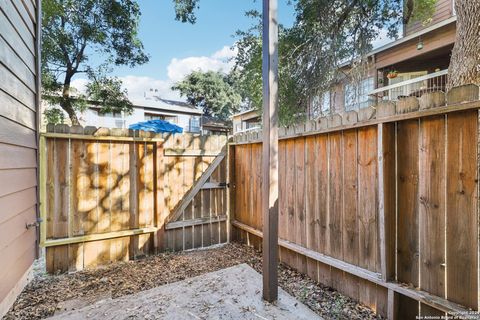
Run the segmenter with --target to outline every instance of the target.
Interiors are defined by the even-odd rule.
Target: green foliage
[[[61,109],[57,108],[49,108],[51,109],[46,109],[43,114],[44,114],[45,118],[47,124],[63,124],[65,120],[65,115],[63,111]]]
[[[296,20],[293,26],[287,29],[280,26],[279,31],[279,88],[280,122],[286,125],[304,118],[308,103],[312,96],[318,95],[327,90],[337,80],[339,67],[346,62],[363,61],[362,57],[372,49],[372,43],[385,29],[391,38],[397,38],[399,28],[406,20],[404,13],[408,11],[402,0],[296,0],[292,2],[295,7]],[[262,109],[262,71],[261,14],[255,11],[251,11],[246,14],[255,19],[251,28],[236,33],[238,53],[235,59],[235,67],[230,76],[235,89],[241,94],[243,103],[250,108]],[[425,20],[433,14],[437,0],[405,0],[405,3],[411,2],[412,19]],[[194,5],[188,5],[192,1],[186,0],[176,0],[177,13],[190,19],[177,19],[182,21],[195,22],[194,15],[198,5],[198,0],[194,1]]]
[[[245,31],[237,31],[236,35],[238,39],[236,45],[238,52],[234,60],[236,65],[230,75],[233,85],[242,97],[243,104],[249,109],[261,110],[263,98],[262,65],[262,41],[261,37],[262,29],[261,14],[256,11],[250,11],[245,14],[254,19],[255,22],[252,27]],[[303,117],[303,112],[306,107],[307,97],[300,88],[298,88],[297,83],[292,76],[291,64],[288,55],[291,49],[291,42],[288,37],[286,29],[280,26],[279,31],[279,116],[281,125],[288,125],[297,121]]]
[[[203,109],[204,114],[217,117],[223,120],[227,120],[229,116],[239,108],[241,101],[241,97],[232,86],[229,78],[225,75],[219,72],[207,71],[209,72],[194,71],[172,87],[172,90],[178,90],[182,96],[186,97],[188,102],[192,105]]]
[[[133,110],[133,106],[127,97],[127,90],[121,88],[122,82],[117,78],[100,77],[102,78],[95,79],[87,85],[87,96],[96,103],[100,108],[101,113],[118,113],[123,112],[130,114]]]
[[[428,24],[430,22],[435,11],[438,0],[406,0],[405,3],[405,8],[404,8],[406,23],[413,22],[420,22],[424,24]]]
[[[58,102],[67,113],[73,124],[79,123],[75,113],[85,107],[85,97],[78,95],[72,97],[71,81],[74,76],[80,73],[85,73],[94,82],[103,77],[106,69],[113,65],[126,65],[131,67],[148,62],[148,56],[144,53],[143,46],[137,35],[140,12],[138,4],[133,0],[43,0],[42,5],[42,55],[43,93],[46,98],[52,102]],[[89,59],[90,54],[106,57],[100,65],[94,65]],[[103,93],[112,93],[118,97],[122,93],[118,90],[108,90]],[[103,101],[116,101],[115,97]]]
[[[184,23],[187,22],[193,24],[196,22],[196,17],[194,11],[199,8],[198,4],[199,0],[173,0],[176,14],[176,18],[175,19]]]

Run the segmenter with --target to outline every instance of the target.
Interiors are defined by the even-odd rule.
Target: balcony
[[[442,70],[440,71],[420,76],[407,80],[398,82],[387,86],[381,87],[371,91],[368,95],[373,97],[377,100],[387,100],[396,101],[400,98],[412,96],[419,97],[426,93],[441,91],[445,92],[447,81],[448,83],[448,70]]]

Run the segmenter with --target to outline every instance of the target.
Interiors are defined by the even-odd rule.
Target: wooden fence
[[[401,109],[402,105],[385,104],[377,106],[377,115],[358,122],[349,120],[353,113],[346,114],[340,121],[333,116],[301,127],[282,129],[279,144],[279,233],[280,257],[283,262],[367,305],[390,319],[414,319],[419,315],[453,315],[478,309],[479,290],[478,241],[479,214],[478,197],[478,173],[479,113],[478,88],[473,88],[477,101],[462,103],[454,97],[459,92],[451,91],[449,105],[437,108],[413,109]],[[262,224],[261,199],[262,182],[261,167],[262,149],[258,134],[238,137],[231,147],[232,215],[232,234],[235,238],[261,248]]]
[[[187,134],[177,135],[153,135],[145,132],[75,127],[61,126],[49,127],[49,132],[41,136],[41,211],[44,221],[41,232],[43,244],[46,248],[47,271],[74,271],[118,261],[124,261],[162,250],[185,250],[225,242],[227,238],[226,215],[226,183],[225,136],[203,136]]]

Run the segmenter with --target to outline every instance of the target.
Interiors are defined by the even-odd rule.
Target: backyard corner
[[[92,270],[86,270],[68,274],[50,275],[45,273],[44,266],[38,264],[34,278],[18,298],[10,311],[6,314],[5,319],[42,319],[54,316],[60,319],[77,316],[88,311],[102,310],[102,319],[117,318],[138,318],[163,319],[190,311],[184,318],[201,319],[212,319],[204,316],[230,311],[227,304],[239,305],[239,312],[232,317],[224,314],[224,319],[250,319],[263,314],[263,318],[292,319],[296,313],[268,313],[268,303],[266,314],[260,294],[261,253],[254,248],[235,242],[214,248],[175,253],[165,253],[134,261],[117,263]],[[292,302],[294,308],[303,304],[311,310],[300,309],[305,315],[312,311],[318,316],[324,319],[383,319],[370,309],[328,287],[321,284],[281,263],[279,270],[280,287],[290,296],[287,301]],[[164,295],[170,292],[177,293],[171,286],[177,284],[176,289],[187,288],[190,292],[181,296],[184,304],[199,307],[191,311],[187,305],[180,313],[171,312],[183,304],[169,296],[169,300],[163,299],[148,299],[141,302],[143,307],[136,305],[140,294],[155,295],[156,287]],[[241,265],[246,264],[258,273],[252,276],[252,272],[247,270],[248,279],[255,279],[243,293],[243,279],[235,275],[246,268]],[[205,288],[220,281],[232,281],[235,291],[224,292],[225,283],[211,292]],[[104,312],[104,307],[120,302],[123,308],[114,307],[123,314]],[[197,278],[202,281],[200,287],[193,287],[191,281]],[[225,275],[216,276],[215,272],[224,272],[224,270],[232,270]],[[98,319],[98,313],[91,313],[89,318]],[[203,291],[208,291],[208,297],[202,299]],[[219,297],[215,302],[210,301],[211,296]],[[169,288],[168,292],[162,292],[163,285]],[[189,303],[190,296],[201,300],[193,300]],[[286,294],[280,293],[281,299],[285,299]],[[284,307],[284,312],[293,310]],[[300,313],[297,318],[302,318]]]
[[[8,0],[0,1],[0,319],[114,319],[302,319],[475,320],[480,319],[480,15],[480,1],[462,0],[272,0],[252,1],[224,0]]]

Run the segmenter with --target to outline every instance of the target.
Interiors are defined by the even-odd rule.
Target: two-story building
[[[260,111],[253,109],[249,109],[235,114],[231,117],[232,121],[233,133],[234,134],[255,130],[261,128],[261,118]]]
[[[454,7],[454,0],[437,0],[435,13],[428,24],[417,22],[404,25],[402,38],[375,49],[367,55],[367,67],[362,76],[354,81],[347,76],[338,79],[336,83],[325,93],[312,99],[311,108],[308,112],[310,119],[329,112],[341,113],[374,105],[378,99],[396,100],[400,97],[407,96],[419,96],[423,93],[440,90],[444,92],[448,77],[448,68],[456,34],[456,17]],[[351,63],[346,63],[341,66],[347,75],[351,67]]]

